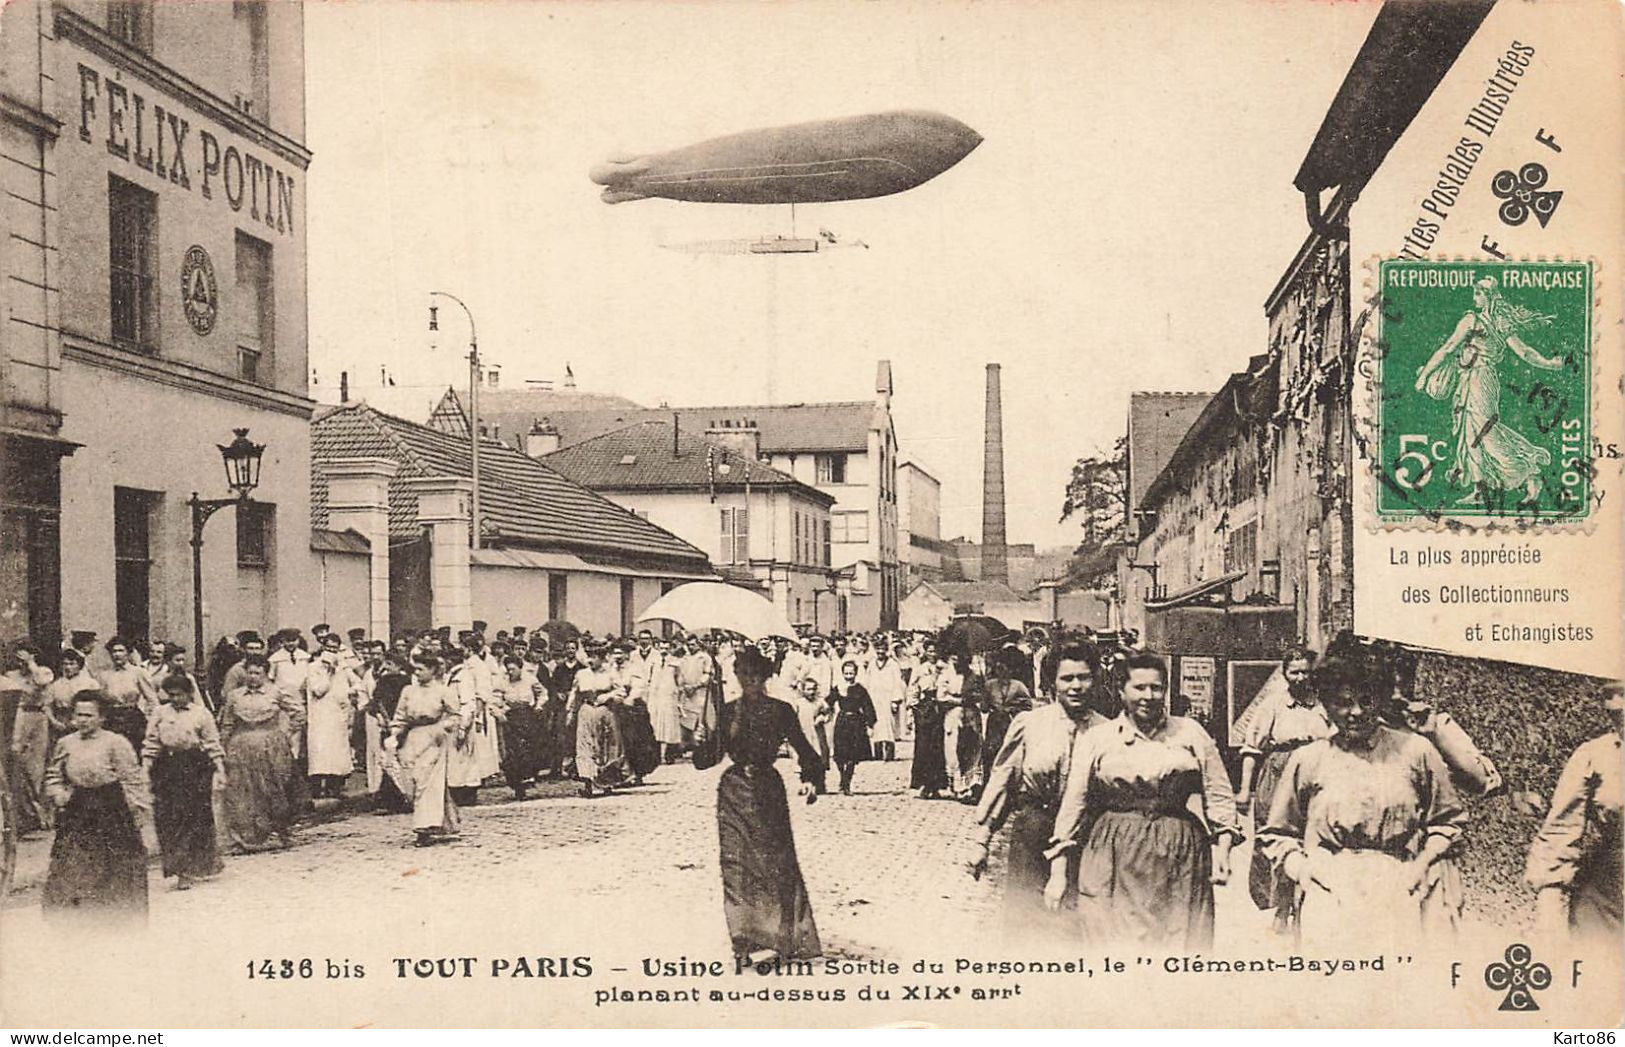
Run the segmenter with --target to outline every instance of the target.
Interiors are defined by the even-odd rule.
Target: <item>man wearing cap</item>
[[[235,663],[228,667],[223,677],[220,692],[221,699],[239,689],[246,683],[245,661],[249,655],[266,656],[266,642],[253,630],[246,630],[236,635],[237,643],[242,655]]]
[[[308,661],[304,689],[306,701],[306,736],[308,756],[307,774],[312,782],[314,797],[341,799],[344,781],[354,769],[350,729],[357,710],[365,701],[359,678],[346,665],[342,653],[340,635],[330,630],[323,635],[319,655]]]

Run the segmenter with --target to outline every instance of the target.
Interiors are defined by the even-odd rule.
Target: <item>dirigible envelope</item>
[[[870,198],[898,193],[922,184],[960,161],[981,143],[983,137],[960,121],[932,111],[905,110],[754,130],[708,140],[674,150],[596,165],[588,174],[592,181],[605,187],[601,199],[610,204],[651,197],[698,202],[749,204],[809,203]]]

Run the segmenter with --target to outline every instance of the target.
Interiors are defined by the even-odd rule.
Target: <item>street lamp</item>
[[[202,499],[195,490],[187,504],[191,508],[192,536],[194,663],[200,677],[204,670],[202,571],[203,534],[206,523],[216,511],[229,506],[242,506],[250,503],[249,493],[258,486],[264,445],[250,442],[247,428],[235,428],[235,440],[227,445],[216,445],[221,453],[228,486],[235,493],[233,497],[214,499]]]
[[[456,303],[466,315],[470,329],[470,346],[468,357],[470,368],[470,396],[469,409],[472,493],[471,502],[471,547],[478,550],[481,546],[480,481],[479,453],[480,449],[479,416],[479,396],[481,367],[474,318],[465,303],[454,295],[440,291],[430,291],[429,298],[441,297]],[[430,304],[428,331],[438,331],[438,307]]]

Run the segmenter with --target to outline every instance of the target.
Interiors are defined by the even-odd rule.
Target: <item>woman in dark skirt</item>
[[[47,775],[45,790],[58,809],[56,833],[41,905],[47,917],[93,917],[101,921],[126,919],[144,922],[147,910],[146,857],[137,819],[145,819],[148,805],[140,767],[134,750],[123,737],[103,728],[106,702],[100,695],[82,694],[75,702],[73,717],[75,732],[58,740]]]
[[[914,743],[911,768],[910,788],[918,790],[921,799],[935,799],[949,784],[946,765],[944,727],[945,707],[937,701],[937,683],[942,667],[931,659],[929,648],[910,685],[913,695],[913,721]]]
[[[858,670],[857,662],[848,660],[842,666],[843,685],[838,685],[832,696],[836,712],[834,735],[834,759],[840,774],[840,790],[843,795],[849,795],[856,764],[874,758],[868,732],[876,724],[876,715],[871,698],[863,685],[857,682]]]
[[[155,824],[163,859],[163,875],[177,877],[175,890],[187,890],[195,879],[216,875],[223,867],[217,854],[212,799],[214,783],[226,783],[225,755],[214,719],[194,699],[196,693],[186,675],[168,675],[160,685],[167,700],[158,706],[149,722],[141,754],[152,786]]]
[[[293,698],[269,683],[269,662],[263,654],[251,654],[244,658],[244,684],[224,697],[219,719],[226,762],[225,818],[233,847],[244,852],[262,850],[272,845],[272,836],[282,848],[291,845],[293,821],[303,795],[303,779],[297,773],[290,739],[301,727],[303,712]]]
[[[822,762],[802,733],[796,712],[787,704],[769,697],[764,687],[774,668],[771,661],[754,648],[744,647],[735,659],[734,670],[742,689],[741,698],[714,711],[719,729],[695,751],[694,765],[702,770],[717,764],[725,753],[732,761],[719,782],[717,808],[725,916],[736,959],[757,965],[778,958],[816,958],[822,951],[806,888],[797,862],[785,787],[773,763],[782,744],[789,742],[800,761],[801,793],[810,804],[817,799],[813,784],[823,774]]]
[[[548,740],[542,718],[537,705],[545,691],[519,655],[511,654],[503,659],[504,675],[495,685],[501,716],[500,734],[502,742],[501,766],[506,780],[517,801],[525,799],[531,782],[545,765]]]

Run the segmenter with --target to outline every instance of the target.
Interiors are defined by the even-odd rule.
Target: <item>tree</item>
[[[1097,582],[1115,565],[1114,549],[1123,541],[1126,517],[1127,446],[1125,435],[1115,442],[1110,453],[1082,457],[1075,462],[1066,489],[1060,516],[1061,522],[1077,516],[1083,530],[1083,536],[1074,553],[1069,575],[1077,582]]]

